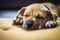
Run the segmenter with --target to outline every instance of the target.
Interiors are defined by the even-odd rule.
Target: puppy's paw
[[[45,27],[48,28],[53,28],[57,26],[57,22],[53,21],[48,21],[47,23],[46,21]]]
[[[22,25],[23,23],[22,18],[20,17],[15,18],[13,20],[14,24]]]

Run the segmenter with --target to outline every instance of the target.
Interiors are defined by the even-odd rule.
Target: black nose
[[[34,22],[33,20],[30,20],[26,21],[26,23],[27,26],[31,26],[35,23]]]

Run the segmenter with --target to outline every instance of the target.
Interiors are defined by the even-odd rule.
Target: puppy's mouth
[[[25,23],[24,22],[23,27],[24,29],[31,30],[35,30],[39,29],[39,27],[36,23],[29,25]]]

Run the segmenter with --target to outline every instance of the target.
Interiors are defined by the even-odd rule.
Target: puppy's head
[[[45,8],[41,6],[43,5],[37,4],[34,4],[30,5],[26,7],[24,7],[20,10],[19,11],[17,17],[19,16],[23,18],[19,20],[22,20],[23,22],[22,26],[23,24],[23,28],[28,29],[37,29],[42,28],[43,24],[48,20],[53,20],[53,16],[51,12],[50,12]]]

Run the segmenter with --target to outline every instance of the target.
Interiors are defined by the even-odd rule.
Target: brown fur
[[[18,11],[18,15],[17,16],[21,15],[22,17],[22,19],[21,19],[23,22],[23,27],[24,25],[27,20],[33,20],[34,21],[36,25],[40,26],[44,26],[42,25],[47,21],[56,21],[58,16],[59,16],[58,13],[59,15],[59,10],[54,4],[50,3],[49,4],[48,2],[43,4],[47,4],[51,9],[51,11],[47,11],[49,10],[43,6],[41,2],[41,4],[39,3],[35,3],[25,7],[23,7]],[[44,18],[38,19],[36,19],[37,14],[38,15],[40,15]],[[50,14],[52,14],[52,17],[49,17]],[[27,14],[28,17],[26,17]]]

